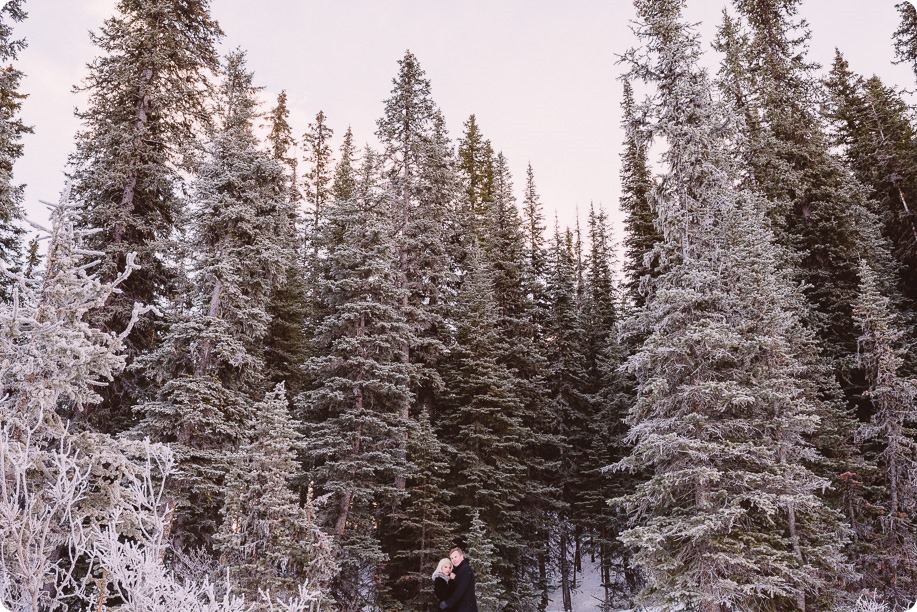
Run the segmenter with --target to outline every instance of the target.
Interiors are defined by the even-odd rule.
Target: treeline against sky
[[[638,45],[622,56],[624,143],[607,143],[621,151],[624,234],[617,249],[605,210],[591,206],[572,229],[546,221],[532,166],[518,179],[473,114],[452,137],[419,61],[409,50],[399,61],[373,135],[334,134],[321,111],[303,134],[294,133],[284,92],[265,110],[242,49],[220,58],[215,47],[224,35],[204,0],[124,0],[91,37],[99,52],[78,88],[88,96],[67,168],[68,188],[53,209],[47,249],[25,241],[21,190],[11,177],[25,135],[14,24],[27,17],[23,0],[8,0],[0,11],[0,147],[0,348],[0,601],[17,610],[433,610],[431,573],[453,545],[463,546],[476,574],[481,610],[545,610],[555,588],[566,611],[584,571],[597,566],[603,586],[601,610],[899,610],[917,599],[917,363],[913,358],[917,301],[917,140],[914,110],[897,86],[851,71],[840,50],[825,70],[806,60],[807,29],[795,0],[733,0],[712,43],[720,63],[715,75],[700,67],[705,45],[682,16],[684,0],[636,0]],[[917,11],[904,1],[899,30],[888,41],[917,74]],[[356,144],[374,135],[377,148]]]

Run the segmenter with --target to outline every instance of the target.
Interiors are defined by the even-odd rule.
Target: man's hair
[[[455,552],[457,552],[463,556],[464,558],[464,553],[462,549],[459,547],[453,547],[449,552],[450,555]]]

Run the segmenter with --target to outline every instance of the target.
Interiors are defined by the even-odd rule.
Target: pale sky
[[[413,51],[431,82],[433,97],[445,115],[453,142],[461,136],[463,122],[474,112],[485,136],[508,157],[519,198],[523,187],[526,163],[531,162],[550,226],[556,211],[562,225],[573,224],[576,209],[587,210],[590,202],[602,205],[617,219],[621,92],[617,56],[636,42],[628,27],[634,13],[629,0],[234,0],[212,0],[213,13],[225,32],[223,51],[239,46],[248,51],[249,67],[271,103],[282,89],[288,90],[292,126],[299,136],[317,112],[323,109],[334,132],[335,153],[349,123],[358,143],[375,144],[375,125],[405,49]],[[19,66],[25,72],[23,118],[36,132],[24,138],[25,154],[15,167],[15,182],[26,184],[26,214],[41,221],[46,216],[39,200],[56,200],[64,184],[63,170],[78,126],[72,111],[85,102],[70,89],[85,76],[85,65],[97,52],[87,34],[114,12],[115,0],[27,0],[28,19],[17,27],[16,35],[27,39],[29,47],[20,54]],[[843,50],[855,72],[880,75],[887,83],[913,88],[915,78],[908,67],[891,65],[894,55],[891,37],[899,22],[893,0],[807,0],[801,9],[813,32],[809,59],[830,67],[835,46]],[[705,49],[709,49],[724,3],[718,0],[688,0],[688,17],[699,23]]]

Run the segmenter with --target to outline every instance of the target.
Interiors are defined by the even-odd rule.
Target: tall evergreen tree
[[[13,165],[23,152],[23,146],[20,141],[24,134],[32,133],[32,129],[24,124],[19,115],[22,101],[26,96],[20,92],[20,82],[24,74],[11,64],[26,45],[24,40],[13,39],[13,23],[23,21],[26,16],[23,6],[25,0],[7,0],[0,9],[0,63],[5,65],[0,73],[0,260],[9,269],[15,269],[20,263],[23,254],[21,240],[25,230],[19,225],[23,216],[22,206],[23,186],[13,184]],[[10,279],[0,277],[0,300],[6,301],[11,298]]]
[[[240,448],[235,463],[226,478],[225,499],[222,511],[223,522],[215,538],[217,548],[233,582],[240,593],[256,601],[260,590],[268,592],[272,599],[290,600],[297,594],[299,585],[305,582],[313,589],[325,590],[336,572],[331,539],[314,523],[315,515],[299,505],[297,496],[290,487],[290,480],[298,470],[295,448],[302,442],[288,411],[285,388],[281,382],[254,407],[253,418],[246,441]]]
[[[508,601],[505,593],[493,570],[495,549],[488,536],[486,526],[480,517],[479,512],[475,511],[472,515],[471,525],[468,535],[468,562],[473,564],[475,574],[477,603],[480,612],[501,612],[506,609]]]
[[[894,44],[898,60],[900,62],[909,64],[912,68],[917,78],[917,10],[909,1],[902,1],[895,5],[899,13],[901,20],[899,27],[894,34]]]
[[[382,185],[376,154],[366,150],[355,194],[349,200],[336,200],[328,210],[320,235],[320,247],[326,254],[315,290],[323,317],[312,340],[312,355],[306,365],[312,384],[297,400],[310,430],[304,449],[318,495],[330,495],[326,519],[339,551],[341,570],[332,588],[336,601],[346,609],[357,609],[366,604],[384,605],[388,597],[383,564],[387,561],[378,527],[384,513],[399,505],[404,494],[395,481],[407,478],[407,461],[399,452],[408,430],[401,409],[412,401],[410,386],[416,375],[415,367],[403,360],[403,347],[416,341],[401,308],[404,289],[397,283],[397,250],[390,192]]]
[[[356,162],[355,155],[355,147],[351,128],[348,126],[344,136],[341,148],[340,157],[335,167],[334,176],[332,183],[332,196],[334,200],[342,201],[350,199],[354,194],[356,186],[356,170],[354,166]]]
[[[657,268],[651,259],[654,245],[660,241],[661,237],[655,225],[650,196],[653,185],[647,159],[648,140],[635,103],[631,84],[625,80],[622,108],[624,117],[622,122],[625,128],[624,150],[621,156],[622,161],[621,176],[622,192],[619,205],[625,217],[624,261],[625,283],[629,300],[637,307],[644,306],[646,299],[640,285],[646,276],[653,276]]]
[[[913,515],[913,508],[917,507],[917,386],[917,379],[904,377],[902,373],[907,354],[901,343],[904,335],[898,327],[889,299],[882,295],[875,275],[866,262],[860,264],[861,290],[854,308],[854,318],[861,332],[858,342],[857,363],[864,371],[869,384],[868,399],[875,407],[870,423],[862,426],[859,437],[865,442],[877,444],[880,449],[877,459],[884,476],[885,495],[875,501],[879,515],[879,526],[871,538],[876,547],[868,559],[857,559],[865,567],[864,576],[867,588],[880,588],[887,604],[894,606],[909,606],[917,585],[917,560],[913,557],[917,545],[917,524]]]
[[[69,161],[73,200],[81,204],[81,226],[98,230],[88,246],[105,253],[100,269],[104,278],[112,278],[123,265],[127,253],[136,252],[140,268],[95,318],[105,329],[123,329],[135,302],[163,306],[175,295],[177,270],[174,265],[174,234],[180,229],[184,214],[180,192],[183,155],[193,141],[202,117],[208,117],[204,102],[209,90],[208,74],[219,66],[215,46],[223,32],[210,16],[208,0],[120,0],[116,12],[91,39],[103,54],[89,64],[89,74],[77,90],[88,93],[88,108],[77,113],[83,127],[76,136],[76,148]],[[130,408],[139,393],[130,370],[105,390],[105,400],[92,420],[101,429],[123,429],[131,420]],[[156,347],[157,331],[151,320],[139,323],[126,341],[129,360]]]
[[[644,602],[719,612],[728,609],[821,609],[837,596],[839,577],[850,571],[842,554],[844,530],[840,515],[828,508],[816,493],[827,484],[806,466],[817,455],[806,439],[816,427],[817,397],[806,385],[806,358],[797,339],[805,335],[794,304],[798,297],[790,280],[780,272],[781,259],[758,198],[735,188],[736,173],[727,144],[735,122],[709,95],[710,81],[698,65],[700,48],[693,30],[681,22],[683,0],[637,0],[638,33],[648,53],[628,55],[633,73],[656,87],[652,114],[655,133],[669,145],[663,156],[666,172],[652,192],[664,240],[657,248],[663,271],[657,278],[648,305],[627,324],[647,334],[640,350],[627,361],[638,380],[638,398],[628,417],[633,451],[618,467],[651,469],[652,476],[621,500],[635,518],[621,538],[635,549],[634,559],[648,579],[642,594]]]
[[[917,200],[917,135],[910,121],[908,107],[897,94],[877,77],[864,80],[850,70],[848,63],[838,51],[830,74],[825,82],[829,95],[825,113],[834,126],[836,142],[843,147],[845,158],[857,178],[868,187],[875,211],[882,223],[882,232],[892,247],[892,254],[897,261],[900,292],[907,302],[901,305],[912,313],[917,313],[917,214],[913,209]]]
[[[196,204],[191,214],[192,268],[194,287],[189,310],[176,313],[160,348],[140,360],[157,390],[156,396],[138,406],[140,432],[175,446],[182,474],[173,492],[180,504],[173,533],[179,544],[207,544],[218,525],[218,513],[223,501],[223,480],[251,421],[252,405],[261,398],[265,390],[263,345],[270,322],[268,304],[273,289],[285,273],[292,245],[277,238],[292,235],[284,208],[283,171],[281,164],[259,149],[253,126],[258,111],[253,75],[246,70],[244,53],[230,53],[218,94],[216,124],[207,147],[207,157],[198,170],[193,197]]]
[[[311,243],[313,257],[317,248],[315,242],[320,230],[320,226],[323,221],[325,211],[331,200],[331,183],[333,176],[333,162],[330,141],[334,131],[326,123],[327,119],[323,111],[318,111],[314,123],[310,123],[307,131],[302,138],[305,151],[305,160],[307,169],[304,176],[305,182],[305,199],[307,204],[311,209],[307,216],[311,217],[306,226],[306,242]]]
[[[847,172],[840,160],[832,154],[826,132],[816,109],[821,89],[813,74],[815,66],[806,60],[805,47],[811,33],[798,15],[799,0],[734,0],[734,5],[749,30],[740,63],[724,65],[720,77],[734,83],[750,83],[751,90],[745,93],[753,113],[761,118],[746,139],[748,150],[743,157],[751,164],[746,173],[746,184],[772,202],[771,213],[775,234],[806,287],[806,295],[813,309],[812,322],[847,394],[854,392],[845,364],[855,345],[850,306],[858,291],[857,265],[860,257],[868,259],[875,268],[892,279],[887,245],[880,235],[878,221],[872,212],[865,187]]]
[[[442,366],[445,385],[442,414],[437,428],[443,441],[456,450],[446,488],[453,493],[452,517],[458,533],[468,532],[475,511],[490,528],[496,555],[494,567],[505,587],[513,584],[525,550],[523,534],[529,526],[529,516],[523,509],[529,483],[526,456],[532,447],[531,423],[523,421],[524,406],[517,377],[501,360],[499,348],[501,342],[496,315],[493,274],[478,250],[472,249],[467,260],[467,271],[453,311],[456,329],[454,342]]]
[[[309,299],[302,253],[304,246],[297,238],[297,229],[301,224],[298,208],[300,196],[297,184],[297,162],[292,150],[296,144],[288,119],[287,97],[285,91],[278,95],[277,104],[268,116],[270,130],[267,138],[271,155],[285,169],[279,189],[282,196],[276,215],[287,215],[288,221],[282,228],[287,233],[276,237],[289,247],[284,253],[290,258],[284,265],[285,271],[282,279],[274,286],[267,308],[270,320],[264,348],[265,374],[268,379],[276,383],[284,381],[290,397],[294,397],[303,390],[305,383],[302,367],[307,355],[306,325],[309,314]]]
[[[463,179],[463,206],[467,207],[467,213],[471,219],[479,220],[486,217],[486,209],[494,198],[494,152],[490,141],[484,137],[473,113],[464,124],[464,132],[458,146],[458,169]]]

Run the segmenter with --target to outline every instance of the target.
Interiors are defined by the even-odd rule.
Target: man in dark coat
[[[449,556],[453,566],[455,589],[451,597],[447,600],[440,603],[440,608],[449,610],[453,612],[478,612],[475,591],[475,580],[474,573],[469,563],[465,561],[463,551],[456,547],[451,550]]]

